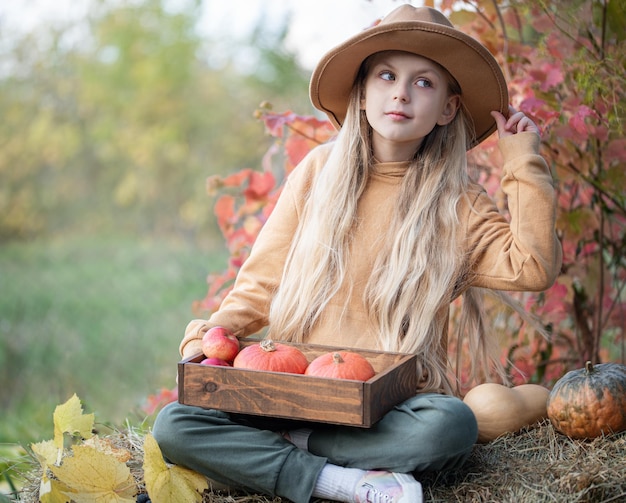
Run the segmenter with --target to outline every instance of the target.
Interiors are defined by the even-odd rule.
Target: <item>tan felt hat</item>
[[[350,93],[361,63],[369,56],[380,51],[395,50],[409,52],[431,59],[441,65],[456,79],[462,90],[462,99],[473,121],[476,138],[472,145],[477,145],[495,131],[497,125],[489,113],[493,110],[499,111],[508,117],[508,105],[509,101],[506,83],[501,68],[491,53],[477,40],[455,28],[441,12],[427,7],[416,7],[406,4],[395,9],[374,26],[366,29],[336,47],[323,56],[312,74],[310,85],[310,97],[314,106],[328,115],[335,127],[340,128],[345,116]]]

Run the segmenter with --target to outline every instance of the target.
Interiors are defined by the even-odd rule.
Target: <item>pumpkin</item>
[[[323,354],[314,359],[309,365],[305,372],[305,375],[328,378],[366,381],[375,375],[374,369],[368,360],[360,354],[346,351],[337,351]]]
[[[265,339],[259,343],[250,345],[243,348],[236,356],[233,363],[233,367],[242,369],[246,369],[303,374],[308,366],[308,361],[303,352],[294,346],[277,343],[270,339]]]
[[[594,365],[588,361],[584,368],[569,371],[555,383],[548,400],[548,415],[553,426],[559,431],[569,437],[581,439],[598,437],[604,434],[616,433],[626,430],[626,365],[614,363],[606,363]]]
[[[507,433],[516,432],[547,417],[546,403],[550,392],[546,387],[534,384],[526,384],[510,387],[495,383],[485,383],[472,388],[465,396],[463,400],[473,412],[476,418],[478,426],[478,443],[487,443]]]

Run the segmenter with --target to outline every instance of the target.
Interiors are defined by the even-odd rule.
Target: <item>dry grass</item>
[[[547,421],[514,435],[508,435],[485,445],[476,445],[472,455],[462,469],[450,473],[434,475],[422,479],[425,501],[431,503],[455,502],[470,503],[496,502],[501,503],[577,503],[602,503],[626,501],[626,432],[590,441],[579,441],[570,439],[556,432]],[[109,438],[134,454],[129,466],[139,485],[143,489],[142,461],[143,457],[143,439],[140,433],[131,430],[124,433],[117,433]],[[205,493],[203,503],[288,503],[283,499],[252,495],[234,491],[214,489]],[[39,473],[31,473],[32,482],[23,490],[22,501],[32,503],[37,501],[38,481]],[[318,499],[315,503],[328,503]]]
[[[477,445],[467,463],[459,471],[422,480],[427,502],[458,502],[469,503],[498,502],[533,503],[547,502],[568,503],[626,501],[626,432],[608,437],[587,441],[572,440],[560,434],[547,421],[515,435],[508,435],[486,445]]]

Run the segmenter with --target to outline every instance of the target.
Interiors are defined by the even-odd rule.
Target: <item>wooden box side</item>
[[[384,370],[367,383],[364,396],[363,424],[372,425],[380,419],[397,404],[415,395],[417,391],[418,380],[415,355],[404,355],[397,364]]]
[[[323,378],[283,373],[201,365],[202,353],[178,363],[178,394],[180,403],[231,412],[364,427],[369,427],[377,421],[396,404],[414,394],[417,386],[417,377],[415,373],[415,355],[359,350],[354,350],[369,360],[377,374],[367,382]],[[306,355],[309,362],[321,354],[345,349],[327,346],[291,344],[300,348]],[[260,342],[258,339],[241,339],[242,347]]]
[[[179,366],[179,403],[218,409],[231,412],[323,422],[334,422],[340,424],[362,423],[363,383],[354,381],[344,381],[323,379],[301,375],[275,372],[267,372],[226,367],[212,367],[189,361]]]

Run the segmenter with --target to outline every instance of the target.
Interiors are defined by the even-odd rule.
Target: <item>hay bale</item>
[[[556,432],[548,420],[515,434],[510,434],[483,445],[477,444],[466,463],[457,471],[429,475],[421,478],[426,503],[485,503],[489,502],[508,503],[589,503],[626,501],[626,432],[588,441],[571,439]],[[140,489],[143,490],[143,434],[132,429],[107,436],[120,446],[132,452],[132,458],[128,463]],[[204,493],[203,503],[288,503],[285,499],[214,489]],[[23,503],[37,503],[41,472],[35,465],[27,477],[31,482],[24,487],[21,497]],[[316,503],[331,503],[326,500],[316,500]]]
[[[476,445],[469,459],[460,470],[450,473],[433,475],[422,480],[426,501],[435,503],[456,501],[467,503],[499,502],[538,503],[605,502],[626,500],[626,433],[597,438],[591,441],[573,440],[555,431],[548,420],[533,427],[527,428],[516,434],[509,434],[485,445]]]

